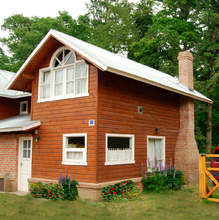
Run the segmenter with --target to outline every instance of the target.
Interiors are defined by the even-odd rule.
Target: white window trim
[[[55,58],[59,52],[66,49],[67,50],[73,51],[69,48],[64,46],[59,48],[53,53],[53,54],[50,61],[50,65],[51,69],[53,66],[53,62]],[[76,62],[76,56],[74,52],[73,52],[75,60]],[[62,69],[62,66],[61,67]]]
[[[74,134],[70,133],[72,134],[63,134],[63,143],[62,160],[62,165],[74,165],[87,166],[87,133],[72,133]],[[76,162],[78,161],[67,160],[66,157],[66,153],[67,151],[65,147],[66,143],[66,141],[68,137],[84,137],[85,139],[85,148],[83,149],[68,149],[68,151],[76,152],[77,151],[83,152],[83,161],[80,161]]]
[[[164,146],[163,150],[164,160],[164,166],[166,162],[166,140],[165,136],[147,136],[147,161],[150,159],[148,158],[149,152],[149,139],[161,139],[163,142],[163,146]],[[151,169],[148,169],[148,172],[151,172]]]
[[[105,150],[105,161],[104,165],[117,165],[130,164],[134,164],[135,162],[135,135],[129,134],[120,134],[106,133],[105,136],[106,136],[105,143],[106,141]],[[120,161],[112,162],[108,161],[108,155],[107,153],[108,149],[107,145],[108,147],[108,137],[127,137],[131,138],[132,142],[131,141],[132,155],[132,160],[128,161]]]
[[[76,94],[66,94],[66,73],[68,68],[72,67],[76,68],[76,64],[82,62],[87,63],[83,60],[76,60],[74,64],[71,64],[54,68],[53,65],[53,61],[55,57],[60,51],[64,49],[69,49],[65,47],[62,47],[58,49],[53,55],[50,62],[50,66],[45,68],[41,68],[39,71],[38,84],[38,98],[37,102],[39,103],[44,102],[59,100],[74,98],[84,97],[89,96],[89,91],[88,93],[89,85],[89,67],[88,65],[87,72],[87,83],[86,88],[87,86],[87,92],[75,95]],[[51,98],[40,98],[41,96],[41,88],[40,90],[41,82],[41,75],[45,72],[49,71],[51,75],[50,97]],[[64,76],[63,79],[63,95],[59,95],[57,96],[54,95],[55,77],[55,71],[59,69],[63,69]]]
[[[28,114],[28,101],[27,100],[25,101],[21,101],[20,104],[20,115],[23,115]],[[26,111],[22,111],[22,104],[26,104],[26,108],[27,106]]]

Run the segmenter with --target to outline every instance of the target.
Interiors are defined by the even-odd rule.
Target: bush
[[[155,191],[157,192],[165,190],[169,190],[169,189],[173,190],[177,190],[181,189],[182,186],[185,185],[185,180],[182,171],[177,170],[177,171],[173,168],[172,168],[165,171],[158,171],[158,170],[152,173],[148,173],[148,175],[142,178],[143,190],[146,191]]]
[[[64,190],[64,199],[71,200],[76,200],[78,197],[78,191],[77,187],[78,183],[76,180],[72,180],[71,182],[71,177],[69,176],[68,178],[67,170],[67,168],[65,172],[65,177],[63,178],[60,172],[59,183],[60,184],[61,184]]]
[[[54,200],[62,199],[64,195],[64,191],[62,185],[58,184],[55,184],[51,183],[45,184],[38,182],[39,183],[34,183],[30,184],[30,187],[31,195],[36,198],[44,198]]]
[[[114,200],[129,199],[137,197],[139,194],[139,190],[137,186],[133,181],[129,180],[128,181],[124,181],[117,183],[113,185],[109,185],[103,188],[102,187],[101,194],[103,199],[107,201]]]

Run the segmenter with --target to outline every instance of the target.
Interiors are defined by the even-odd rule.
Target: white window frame
[[[20,104],[20,115],[28,114],[28,101],[27,100],[25,101],[21,101]],[[26,104],[26,111],[22,111],[22,105],[25,104]]]
[[[164,156],[163,166],[165,166],[166,160],[166,140],[165,136],[147,136],[147,164],[149,160],[148,156],[149,158],[149,139],[158,139],[162,140],[163,144],[164,148],[163,146],[163,158]],[[152,171],[148,166],[148,163],[147,166],[148,168],[147,169],[148,172],[152,172]]]
[[[63,143],[62,160],[62,165],[74,165],[87,166],[87,133],[75,133],[71,134],[63,134]],[[70,137],[84,137],[85,141],[85,147],[83,148],[73,149],[75,148],[66,148],[67,138]],[[83,152],[83,160],[77,161],[73,161],[66,158],[67,152]]]
[[[115,165],[130,164],[134,164],[135,162],[135,135],[131,134],[120,134],[106,133],[105,135],[106,139],[105,140],[106,144],[105,149],[105,165]],[[132,159],[129,161],[109,161],[108,158],[108,137],[127,137],[131,139],[131,146],[130,146],[132,150]]]
[[[83,60],[76,60],[76,55],[75,58],[75,63],[58,67],[53,67],[54,60],[56,56],[61,50],[65,49],[69,49],[70,48],[62,47],[58,49],[53,55],[50,62],[50,66],[45,68],[41,68],[39,71],[38,84],[38,103],[43,102],[59,100],[73,98],[84,97],[89,96],[88,89],[89,87],[89,65]],[[78,63],[82,63],[82,62],[86,64],[87,66],[87,80],[86,89],[87,91],[84,93],[79,94],[66,94],[66,85],[67,79],[66,81],[67,69],[73,67],[75,72],[76,68],[76,66]],[[42,83],[41,82],[42,77],[41,77],[44,72],[46,72],[49,71],[51,75],[50,76],[50,81],[51,79],[50,86],[50,97],[48,98],[41,98],[41,90],[40,88]],[[63,90],[62,95],[59,95],[55,96],[55,71],[61,69],[63,70]],[[75,93],[75,73],[74,75],[74,93]]]

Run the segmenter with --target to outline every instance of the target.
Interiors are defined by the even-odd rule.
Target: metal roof
[[[19,91],[13,90],[8,90],[7,88],[8,84],[9,84],[15,75],[15,73],[3,70],[0,70],[0,97],[13,98],[19,98],[24,97],[31,96],[31,94],[26,92]]]
[[[39,127],[41,123],[40,122],[39,120],[35,121],[30,120],[30,115],[18,115],[20,116],[16,116],[1,120],[0,121],[0,133],[3,132],[8,132],[25,131],[30,130],[34,128]]]
[[[193,90],[189,90],[187,87],[180,83],[178,79],[167,74],[142,64],[136,62],[127,58],[125,58],[101,48],[88,43],[68,35],[51,29],[48,33],[39,44],[31,54],[26,61],[22,66],[11,83],[10,82],[9,88],[13,88],[13,84],[16,83],[16,80],[34,56],[46,42],[50,37],[53,37],[68,47],[79,53],[86,59],[104,71],[108,71],[117,74],[130,78],[152,85],[186,96],[209,103],[212,103],[212,100],[211,100],[197,91]]]

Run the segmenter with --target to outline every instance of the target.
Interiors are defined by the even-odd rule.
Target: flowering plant
[[[39,183],[34,183],[30,184],[30,187],[31,195],[36,198],[44,198],[54,200],[62,199],[64,194],[64,191],[62,186],[58,184],[55,184],[51,183],[45,184],[38,182]]]
[[[61,174],[60,172],[59,183],[60,184],[61,184],[64,190],[64,197],[62,198],[69,200],[76,200],[78,196],[78,191],[77,187],[78,183],[76,180],[71,180],[71,177],[67,175],[67,169],[66,172],[64,179]]]
[[[135,197],[137,197],[139,193],[139,190],[137,186],[133,181],[129,180],[125,181],[123,181],[115,184],[113,185],[109,185],[105,187],[103,187],[101,191],[101,195],[103,199],[108,201],[110,200],[127,199]]]
[[[178,170],[177,170],[174,168],[169,168],[165,170],[157,170],[144,176],[142,179],[142,182],[144,191],[157,191],[157,192],[170,189],[173,190],[177,190],[181,189],[184,184],[185,186],[185,180],[182,171]]]

